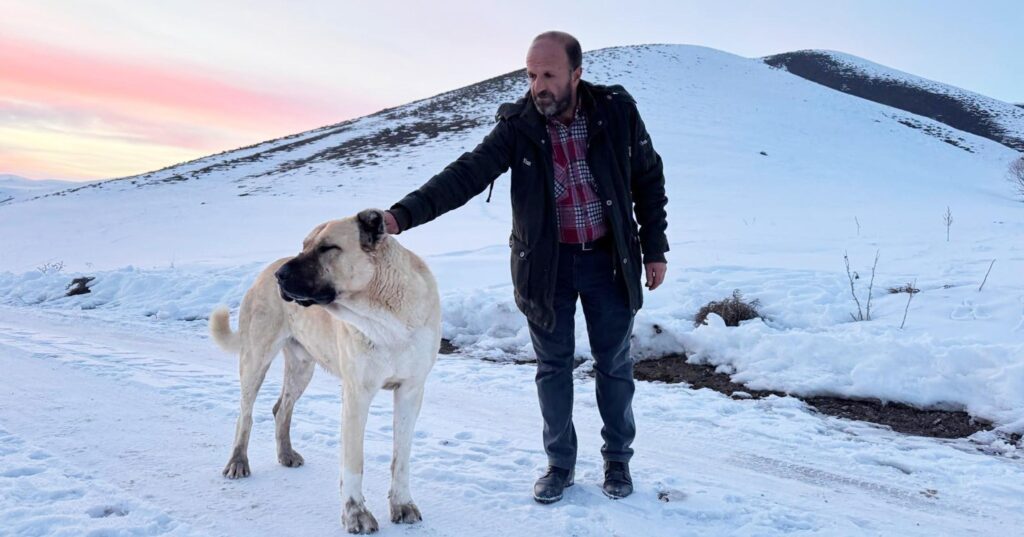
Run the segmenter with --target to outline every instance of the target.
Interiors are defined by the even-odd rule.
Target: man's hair
[[[573,71],[582,66],[582,49],[577,39],[568,33],[559,31],[547,31],[535,37],[533,41],[534,43],[542,39],[552,39],[562,44],[568,57],[570,66],[570,71]]]

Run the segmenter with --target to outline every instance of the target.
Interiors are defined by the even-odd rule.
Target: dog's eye
[[[338,246],[334,245],[321,245],[318,249],[318,253],[325,253],[332,250],[340,250],[342,249]]]

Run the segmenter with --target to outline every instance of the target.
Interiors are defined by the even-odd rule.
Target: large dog
[[[303,465],[303,458],[291,448],[290,423],[294,405],[310,381],[316,362],[342,379],[343,393],[342,432],[342,522],[350,533],[370,533],[378,530],[378,523],[365,506],[362,488],[364,435],[370,403],[378,389],[393,390],[394,406],[392,480],[389,494],[391,521],[398,523],[415,523],[422,519],[409,491],[409,462],[414,425],[420,410],[426,377],[435,362],[440,342],[440,304],[436,283],[426,264],[385,232],[382,211],[366,210],[353,217],[327,222],[316,227],[304,240],[301,254],[273,262],[258,277],[241,302],[238,333],[231,332],[228,309],[219,307],[209,318],[213,339],[225,350],[240,353],[241,410],[236,429],[233,452],[223,474],[232,479],[250,475],[247,453],[254,401],[272,360],[283,349],[285,370],[281,396],[274,406],[278,459],[286,468]]]

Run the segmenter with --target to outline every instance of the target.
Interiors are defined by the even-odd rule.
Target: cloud
[[[63,105],[73,104],[116,105],[122,109],[169,112],[229,122],[241,126],[261,123],[307,124],[311,121],[322,120],[325,110],[296,99],[244,87],[189,71],[187,66],[133,64],[113,58],[97,57],[34,42],[0,37],[0,82],[7,97],[26,99],[40,99]]]
[[[0,98],[0,126],[14,127],[58,134],[75,134],[101,139],[148,144],[166,144],[194,150],[207,151],[221,147],[225,140],[233,137],[232,131],[206,124],[200,125],[167,121],[154,121],[143,117],[128,115],[101,107],[78,107]]]
[[[335,103],[324,103],[304,95],[283,95],[223,80],[187,66],[156,62],[151,65],[74,51],[23,39],[0,37],[0,165],[1,171],[39,176],[52,160],[52,174],[64,177],[93,178],[139,173],[177,162],[168,158],[195,157],[321,126],[357,115],[360,111],[345,109],[343,96]],[[74,173],[74,163],[87,150],[97,154],[84,156],[91,164]],[[134,155],[130,160],[110,154],[130,147]],[[103,161],[122,163],[104,172]],[[19,167],[31,164],[32,173]]]
[[[4,168],[18,175],[35,178],[97,179],[131,175],[175,163],[189,160],[202,156],[205,152],[185,149],[170,145],[98,137],[93,135],[5,126],[0,125],[0,162]]]

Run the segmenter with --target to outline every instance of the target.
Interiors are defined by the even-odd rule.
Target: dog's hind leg
[[[391,520],[396,523],[415,523],[423,520],[420,512],[412,499],[409,484],[409,463],[415,423],[421,409],[423,397],[423,383],[407,382],[394,389],[394,427],[392,473],[392,479],[389,497]]]
[[[370,404],[375,390],[371,390],[354,382],[345,382],[343,390],[342,433],[343,463],[341,489],[343,504],[342,521],[348,533],[375,533],[378,529],[378,522],[366,507],[362,489],[364,454],[364,435]]]
[[[241,386],[240,413],[237,423],[234,445],[231,457],[222,474],[231,479],[250,476],[250,470],[247,454],[247,450],[252,424],[252,415],[254,403],[270,364],[280,350],[283,343],[274,334],[273,339],[264,335],[260,340],[254,341],[244,337],[240,357],[240,382]]]
[[[287,467],[299,467],[305,462],[300,454],[293,450],[290,438],[290,426],[295,403],[299,399],[311,380],[315,367],[315,360],[306,350],[303,346],[293,339],[289,338],[285,343],[283,350],[285,361],[285,368],[281,394],[273,409],[275,420],[275,429],[279,463]]]

